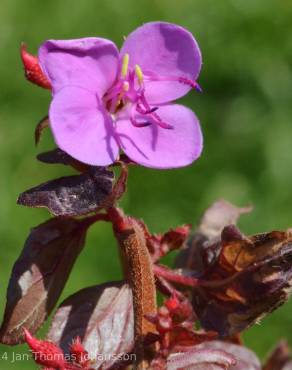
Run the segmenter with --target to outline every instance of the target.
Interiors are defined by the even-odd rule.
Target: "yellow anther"
[[[129,89],[129,82],[125,81],[123,83],[123,91],[127,92]]]
[[[135,73],[138,79],[140,85],[144,84],[143,83],[143,73],[141,67],[139,65],[135,65]]]
[[[123,78],[126,77],[128,71],[129,59],[129,54],[126,53],[123,57],[122,62],[122,66],[121,75]]]

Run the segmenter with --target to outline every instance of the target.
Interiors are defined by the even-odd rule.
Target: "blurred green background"
[[[47,131],[38,149],[34,148],[33,133],[36,122],[46,114],[50,98],[49,93],[25,81],[19,55],[19,43],[25,40],[30,51],[36,54],[39,43],[48,38],[75,38],[95,35],[111,39],[121,46],[123,37],[145,21],[162,20],[179,24],[189,29],[196,36],[202,51],[204,64],[199,80],[204,91],[203,95],[192,92],[182,101],[196,112],[201,121],[205,143],[203,156],[189,168],[169,171],[156,171],[143,168],[133,168],[130,173],[129,190],[123,201],[126,212],[142,218],[148,223],[152,231],[158,232],[179,224],[197,221],[200,214],[211,202],[222,197],[241,206],[251,204],[255,206],[253,213],[243,217],[240,226],[248,234],[275,229],[285,229],[292,226],[292,4],[289,0],[272,1],[268,0],[103,0],[70,0],[50,1],[28,0],[1,0],[0,23],[0,50],[1,54],[0,73],[1,88],[0,97],[0,236],[1,240],[0,283],[1,314],[4,308],[6,288],[13,263],[19,254],[30,228],[50,217],[45,210],[29,209],[16,205],[16,198],[23,190],[71,171],[60,166],[47,166],[35,161],[36,152],[53,148],[53,141]],[[87,246],[78,261],[63,294],[62,298],[86,286],[121,277],[115,244],[108,225],[98,224],[90,231]],[[288,303],[245,334],[246,343],[262,357],[279,338],[286,337],[292,342],[292,303]],[[0,369],[32,369],[34,364],[26,361],[12,364],[0,358]],[[8,349],[11,360],[11,351],[20,351],[25,348]],[[0,357],[8,350],[1,347]]]

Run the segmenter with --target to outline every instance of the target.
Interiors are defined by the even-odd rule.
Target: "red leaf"
[[[84,163],[78,161],[66,153],[62,150],[58,148],[57,148],[50,151],[38,154],[37,159],[41,162],[48,164],[60,164],[70,166],[81,172],[84,172],[89,169],[90,166]]]
[[[0,332],[0,339],[2,343],[13,345],[17,344],[23,341],[23,332],[22,328],[26,327],[31,333],[35,333],[43,323],[54,307],[61,293],[73,266],[78,256],[84,245],[86,233],[89,224],[87,220],[59,219],[52,219],[32,229],[32,230],[24,246],[23,251],[13,267],[12,273],[7,292],[7,301],[4,318]]]
[[[89,354],[89,358],[93,360],[92,368],[99,369],[102,365],[102,369],[109,369],[117,360],[117,355],[121,355],[126,354],[133,349],[134,341],[134,326],[133,317],[132,294],[128,285],[121,282],[112,282],[84,289],[76,293],[65,300],[58,309],[53,319],[48,338],[57,344],[61,346],[65,353],[69,353],[72,340],[78,335],[81,339],[83,345]]]

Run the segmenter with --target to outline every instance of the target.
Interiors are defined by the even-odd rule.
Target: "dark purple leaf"
[[[59,345],[63,349],[65,353],[69,353],[69,347],[73,339],[79,336],[93,363],[92,368],[99,369],[102,365],[102,369],[109,369],[117,360],[117,355],[121,355],[126,354],[133,349],[134,341],[134,330],[132,296],[132,292],[128,285],[121,282],[113,282],[87,288],[76,293],[64,301],[58,309],[53,319],[51,327],[48,335],[48,339]]]
[[[75,159],[62,150],[58,148],[57,148],[50,151],[38,154],[37,159],[41,162],[48,164],[59,164],[71,166],[81,172],[88,170],[90,166],[80,162]]]
[[[48,208],[51,213],[56,216],[75,216],[87,214],[96,211],[104,206],[107,202],[108,197],[111,195],[114,177],[113,172],[105,168],[99,167],[91,167],[88,171],[79,175],[65,177],[50,181],[46,183],[42,184],[23,193],[19,196],[18,203],[19,204],[31,207],[43,207]]]
[[[89,224],[89,220],[57,219],[52,219],[31,230],[31,232],[24,246],[23,251],[13,267],[12,273],[7,292],[7,301],[4,319],[0,333],[0,342],[12,345],[20,343],[23,339],[23,327],[27,328],[31,333],[35,333],[43,323],[54,307],[64,287],[75,261],[84,245],[86,233]]]
[[[224,351],[218,349],[208,348],[202,348],[200,344],[196,346],[190,347],[184,352],[181,352],[172,354],[168,357],[167,364],[167,370],[224,370],[237,369],[231,366],[236,363],[233,355]]]
[[[56,148],[50,151],[41,153],[37,155],[37,159],[42,162],[44,163],[51,164],[57,164],[70,165],[70,164],[73,159],[72,157],[62,150],[58,148]]]

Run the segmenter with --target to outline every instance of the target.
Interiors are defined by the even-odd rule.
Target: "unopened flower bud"
[[[24,45],[22,43],[20,53],[21,51],[21,57],[23,64],[25,72],[25,77],[31,82],[37,85],[46,89],[51,89],[51,84],[43,72],[39,64],[38,59],[37,57],[32,55],[27,52],[25,43]]]
[[[51,342],[39,340],[31,335],[28,330],[24,329],[25,339],[32,351],[33,356],[36,363],[46,367],[47,368],[57,369],[62,370],[66,370],[66,363],[63,351],[53,343]]]
[[[74,362],[83,366],[84,366],[88,365],[90,361],[89,358],[88,352],[85,349],[81,342],[80,337],[77,337],[73,342],[70,347],[70,352],[71,354],[74,358]]]

